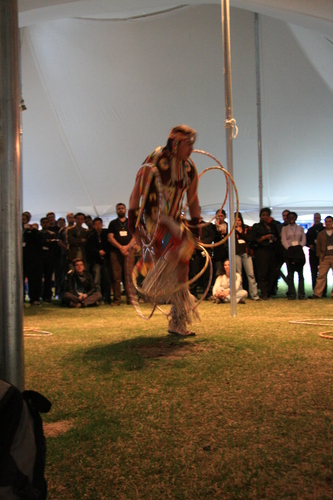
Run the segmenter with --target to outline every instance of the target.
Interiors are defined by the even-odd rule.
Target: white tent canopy
[[[185,122],[198,130],[197,148],[212,153],[225,165],[224,94],[220,2],[189,1],[185,7],[176,1],[84,1],[20,0],[19,4],[21,33],[22,93],[27,109],[23,114],[23,209],[31,211],[35,220],[52,209],[58,216],[77,210],[107,218],[114,216],[116,202],[127,202],[134,182],[135,174],[144,158],[158,145],[164,144],[171,126]],[[273,207],[277,219],[285,207],[309,215],[312,211],[333,212],[333,198],[330,184],[333,160],[333,4],[328,0],[312,3],[296,0],[256,1],[231,1],[231,51],[234,115],[240,132],[234,143],[234,173],[242,212],[252,221],[258,218],[259,197],[254,32],[254,11],[260,13],[260,50],[262,105],[263,185],[264,204]],[[223,202],[225,191],[224,177],[219,173],[208,171],[199,183],[200,203],[205,214],[213,213]],[[198,155],[193,155],[199,171],[212,164]]]

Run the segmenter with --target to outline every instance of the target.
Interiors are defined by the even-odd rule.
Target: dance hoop
[[[171,312],[167,313],[162,310],[160,306],[158,306],[158,301],[157,299],[163,295],[167,295],[172,292],[174,293],[179,291],[186,287],[188,287],[200,278],[204,274],[209,264],[210,270],[209,282],[207,287],[199,301],[195,305],[192,310],[196,309],[201,303],[205,298],[211,285],[213,270],[212,262],[208,252],[200,243],[199,247],[205,254],[206,259],[203,267],[198,274],[186,282],[180,284],[174,288],[165,290],[156,294],[152,293],[150,294],[143,291],[141,287],[138,286],[137,281],[139,270],[140,261],[135,265],[132,272],[132,283],[139,294],[149,299],[153,306],[152,310],[148,316],[145,316],[142,312],[137,299],[134,294],[129,293],[131,302],[140,316],[141,317],[146,320],[149,320],[152,316],[156,308],[164,314],[168,316]]]
[[[214,248],[219,246],[225,243],[234,231],[236,226],[239,209],[239,198],[237,189],[233,178],[230,174],[222,165],[217,158],[210,154],[202,150],[193,150],[193,153],[201,154],[213,159],[219,165],[205,168],[199,175],[199,179],[207,172],[213,170],[219,170],[223,172],[226,179],[227,189],[226,193],[221,209],[223,209],[227,199],[229,191],[228,180],[230,181],[234,190],[236,198],[236,215],[234,218],[234,223],[229,232],[222,240],[216,243],[207,244],[203,243],[200,244],[206,248]],[[215,215],[209,222],[202,224],[205,225],[209,225],[216,217]]]
[[[43,336],[52,335],[52,333],[47,331],[40,330],[34,327],[24,327],[23,332],[24,332],[24,336],[27,337]],[[29,332],[34,332],[32,333],[27,333]]]
[[[317,319],[310,319],[302,321],[289,321],[289,324],[300,324],[304,325],[323,326],[329,326],[332,324],[328,323],[333,321],[333,319],[327,318],[321,318]],[[333,340],[333,335],[327,335],[329,334],[333,334],[333,330],[328,330],[330,331],[326,331],[319,333],[319,337],[326,339]],[[320,323],[323,322],[325,323]]]
[[[135,292],[136,288],[136,281],[133,281],[132,276],[136,269],[137,276],[136,274],[136,280],[139,273],[137,267],[140,262],[133,266],[134,260],[134,242],[129,250],[128,254],[125,260],[125,266],[126,286],[128,295],[132,305],[135,309],[139,316],[143,319],[147,321],[152,317],[156,308],[156,304],[153,304],[152,310],[148,316],[145,316],[141,310],[137,296]],[[150,245],[146,249],[151,252]]]
[[[178,292],[186,287],[190,287],[195,282],[204,274],[209,264],[210,270],[209,283],[201,298],[195,305],[192,310],[196,309],[205,298],[210,288],[213,274],[213,265],[209,254],[206,248],[215,248],[225,243],[235,229],[237,216],[239,209],[239,203],[238,192],[233,178],[222,165],[213,155],[201,150],[193,150],[193,153],[203,154],[213,159],[218,165],[209,167],[203,170],[198,177],[198,182],[202,175],[211,170],[219,170],[223,172],[226,180],[227,189],[222,206],[223,209],[228,197],[229,191],[229,181],[234,190],[236,198],[236,216],[233,225],[228,233],[220,242],[207,244],[197,242],[196,248],[200,249],[205,255],[205,262],[203,267],[198,274],[184,283],[180,283],[175,287],[154,293],[149,293],[145,292],[138,286],[137,282],[141,260],[133,267],[131,274],[129,268],[130,256],[135,255],[132,254],[134,245],[130,249],[127,259],[127,266],[126,281],[129,288],[129,296],[132,304],[142,319],[148,320],[151,318],[156,308],[164,314],[169,315],[162,310],[158,305],[158,299],[165,295]],[[156,166],[151,163],[147,163],[142,166],[143,170],[141,175],[139,192],[140,198],[140,202],[139,211],[135,226],[141,234],[142,252],[149,252],[151,264],[153,268],[150,272],[154,272],[155,264],[153,245],[156,240],[157,233],[160,227],[160,223],[163,209],[164,199],[164,195],[163,186],[160,174]],[[155,179],[158,196],[158,214],[153,234],[149,235],[144,225],[143,216],[146,203],[150,187],[153,179]],[[152,305],[152,309],[149,315],[145,316],[141,311],[135,290],[144,297],[148,298]],[[210,224],[216,217],[215,215],[209,222],[202,224],[206,225]],[[187,205],[190,206],[192,200],[188,200]],[[148,175],[145,181],[145,175],[148,170]]]
[[[175,293],[181,290],[186,287],[192,285],[196,281],[203,275],[207,268],[209,264],[210,258],[208,251],[204,247],[204,246],[199,243],[198,248],[202,250],[205,254],[206,259],[203,267],[199,273],[192,278],[185,282],[178,285],[171,290],[170,288],[156,294],[144,292],[137,284],[138,273],[138,269],[140,262],[137,263],[132,272],[132,281],[135,288],[140,294],[146,296],[150,299],[151,298],[157,298],[161,297],[165,294],[167,295],[171,292]]]

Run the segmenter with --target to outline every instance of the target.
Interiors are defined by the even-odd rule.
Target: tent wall
[[[22,29],[23,95],[28,109],[24,112],[23,169],[24,209],[31,211],[36,219],[51,209],[59,216],[69,211],[82,210],[92,215],[113,216],[116,202],[128,200],[135,174],[144,158],[157,146],[165,143],[169,129],[177,123],[187,123],[198,130],[197,147],[216,155],[225,165],[224,98],[220,8],[217,4],[188,7],[134,21],[120,21],[68,19],[33,25]],[[328,182],[323,182],[330,174],[333,157],[333,108],[332,91],[310,61],[288,24],[272,18],[260,16],[263,132],[264,203],[273,207],[278,218],[283,208],[293,208],[303,214],[322,209],[326,213],[332,210],[332,199]],[[258,215],[258,176],[255,71],[253,12],[232,8],[231,13],[231,46],[234,115],[240,132],[234,143],[234,171],[242,211],[255,221]],[[213,213],[223,200],[225,189],[223,176],[209,173],[203,177],[199,187],[200,201],[204,213]],[[194,157],[200,171],[208,164],[200,157]]]

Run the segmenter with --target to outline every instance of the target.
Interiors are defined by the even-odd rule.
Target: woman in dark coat
[[[271,210],[267,207],[260,210],[260,222],[253,225],[252,230],[252,235],[254,246],[254,252],[255,264],[257,275],[257,282],[260,289],[263,300],[268,300],[270,297],[270,292],[273,288],[275,277],[275,264],[276,246],[278,242],[279,235],[276,226],[271,218]]]

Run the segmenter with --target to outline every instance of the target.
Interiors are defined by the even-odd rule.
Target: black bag
[[[12,385],[0,380],[0,500],[4,499],[45,500],[47,496],[47,484],[44,476],[46,456],[46,445],[40,413],[47,413],[51,407],[51,403],[42,395],[34,391],[25,391],[21,393],[17,388]]]
[[[286,252],[286,261],[292,263],[301,264],[304,266],[306,261],[305,256],[302,245],[296,245],[294,246],[289,246],[289,247]]]

